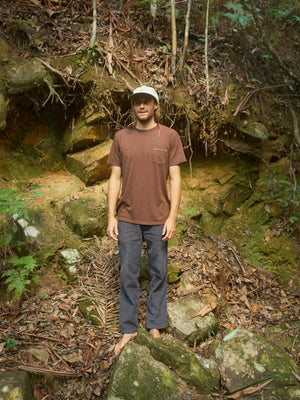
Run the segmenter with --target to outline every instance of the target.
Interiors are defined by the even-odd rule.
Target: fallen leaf
[[[252,308],[252,312],[256,313],[255,312],[261,307],[256,303],[253,303],[251,307]]]
[[[191,320],[192,319],[198,316],[204,316],[210,312],[214,309],[216,308],[217,304],[214,302],[212,302],[204,305],[197,311],[191,316]]]
[[[251,386],[234,393],[230,395],[226,396],[226,398],[233,399],[238,399],[243,395],[248,394],[252,394],[260,390],[268,384],[274,379],[272,378],[258,385]]]

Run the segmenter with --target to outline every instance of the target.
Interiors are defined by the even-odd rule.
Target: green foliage
[[[17,341],[15,339],[9,338],[9,339],[5,341],[5,343],[4,347],[8,350],[10,350],[17,345]]]
[[[192,218],[197,216],[198,215],[198,211],[194,208],[190,208],[192,209],[188,209],[184,211],[184,215],[188,217],[191,217]]]
[[[225,7],[232,11],[231,12],[223,13],[224,16],[230,19],[231,22],[235,25],[243,27],[251,26],[253,18],[251,13],[247,10],[244,9],[241,3],[237,0],[231,0],[225,4]]]
[[[13,240],[14,233],[16,233],[17,228],[14,222],[14,218],[16,215],[18,219],[22,218],[29,221],[28,211],[30,202],[34,196],[38,197],[42,195],[36,191],[37,187],[34,187],[30,193],[20,193],[17,188],[9,189],[0,189],[0,246],[3,246],[3,251],[8,246],[20,247],[20,242]],[[26,256],[21,258],[11,258],[8,262],[12,267],[4,272],[0,277],[4,279],[4,283],[8,285],[7,291],[14,291],[12,302],[21,298],[22,294],[27,291],[26,287],[33,281],[38,284],[38,276],[32,276],[32,273],[37,266],[37,263],[32,256]]]
[[[278,20],[287,19],[285,18],[291,19],[295,19],[293,20],[297,21],[297,16],[292,14],[295,8],[297,6],[292,3],[294,2],[281,1],[278,5],[278,2],[271,1],[268,6],[267,11],[267,13],[271,15],[273,17]]]
[[[102,53],[98,43],[97,40],[92,47],[90,44],[85,50],[84,49],[80,55],[78,62],[80,67],[84,66],[86,64],[94,64],[96,63],[101,64],[101,60],[104,60],[105,58],[104,54]]]
[[[12,303],[17,300],[19,300],[24,292],[29,290],[26,288],[33,280],[37,285],[38,281],[38,276],[31,276],[33,272],[37,266],[37,263],[32,256],[25,256],[21,258],[10,258],[9,262],[15,267],[4,272],[1,276],[1,278],[5,278],[4,283],[8,285],[7,291],[14,291],[14,293],[11,302]]]
[[[102,54],[100,49],[98,45],[98,44],[97,40],[92,47],[91,44],[87,49],[87,54],[88,58],[90,61],[92,63],[96,61],[100,58],[103,57],[103,54]]]
[[[272,58],[273,57],[269,54],[263,54],[263,58],[266,64],[269,64],[271,62]]]
[[[19,19],[10,19],[9,22],[12,23],[12,22],[23,23],[33,26],[35,25],[35,23],[31,21]]]
[[[300,187],[294,184],[288,180],[284,180],[270,179],[267,183],[271,186],[269,195],[262,198],[265,200],[270,200],[279,203],[280,207],[285,215],[287,219],[287,230],[292,231],[295,226],[298,219],[294,213],[299,204],[300,191]]]
[[[13,236],[17,229],[13,221],[13,217],[17,214],[18,218],[23,218],[29,220],[28,212],[29,206],[29,202],[32,200],[33,196],[39,197],[42,195],[36,191],[37,187],[34,187],[31,192],[27,194],[19,192],[17,188],[7,189],[0,189],[0,216],[5,218],[0,220],[0,246],[6,247],[12,242]]]

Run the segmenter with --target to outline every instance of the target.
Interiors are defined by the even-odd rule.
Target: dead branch
[[[245,106],[251,97],[251,96],[257,92],[262,92],[266,90],[275,88],[287,86],[288,85],[285,84],[281,85],[277,85],[260,88],[255,89],[250,92],[247,93],[242,100],[238,105],[233,115],[234,116],[235,116],[241,111],[242,111]]]
[[[44,335],[28,333],[24,332],[18,333],[21,335],[29,336],[43,339],[66,344],[69,345],[69,342],[65,340],[51,337],[44,336]]]
[[[80,373],[74,373],[63,371],[58,371],[33,365],[20,365],[16,368],[22,370],[24,370],[33,373],[44,375],[50,375],[63,377],[74,378],[78,378],[82,376],[84,374]]]
[[[112,29],[112,22],[110,19],[109,34],[108,44],[107,57],[107,66],[109,74],[111,75],[113,74],[112,59],[113,44]]]

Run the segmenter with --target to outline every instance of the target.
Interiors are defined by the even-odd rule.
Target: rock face
[[[242,391],[249,387],[265,383],[267,383],[262,390],[264,400],[300,399],[300,392],[299,385],[294,374],[300,375],[298,369],[294,361],[288,356],[286,352],[274,343],[265,339],[257,334],[250,332],[242,328],[238,328],[225,337],[214,353],[222,371],[222,375],[226,377],[226,383],[228,388],[231,393]],[[258,400],[262,398],[260,393],[251,395],[251,399]],[[240,397],[246,400],[247,397]]]
[[[0,400],[33,400],[31,391],[29,374],[24,371],[10,371],[6,372],[0,372]]]
[[[112,140],[107,140],[100,144],[89,149],[76,153],[67,155],[66,160],[66,166],[69,172],[75,175],[81,179],[86,185],[92,185],[99,181],[103,180],[108,178],[110,173],[110,168],[106,163],[112,144]]]
[[[71,153],[83,150],[89,147],[97,145],[101,142],[107,139],[109,135],[109,127],[108,123],[101,121],[93,121],[89,124],[84,118],[80,118],[75,124],[75,125],[68,128],[64,136],[63,147],[63,153]]]
[[[191,346],[204,340],[214,333],[218,330],[219,323],[212,312],[203,317],[199,316],[192,318],[192,317],[203,305],[198,296],[188,296],[174,302],[168,303],[168,313],[169,325],[177,338],[184,341]]]

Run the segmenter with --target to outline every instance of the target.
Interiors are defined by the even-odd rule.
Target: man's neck
[[[157,125],[154,119],[153,120],[147,121],[144,123],[140,121],[136,121],[136,123],[135,127],[140,130],[149,130],[153,128]]]

